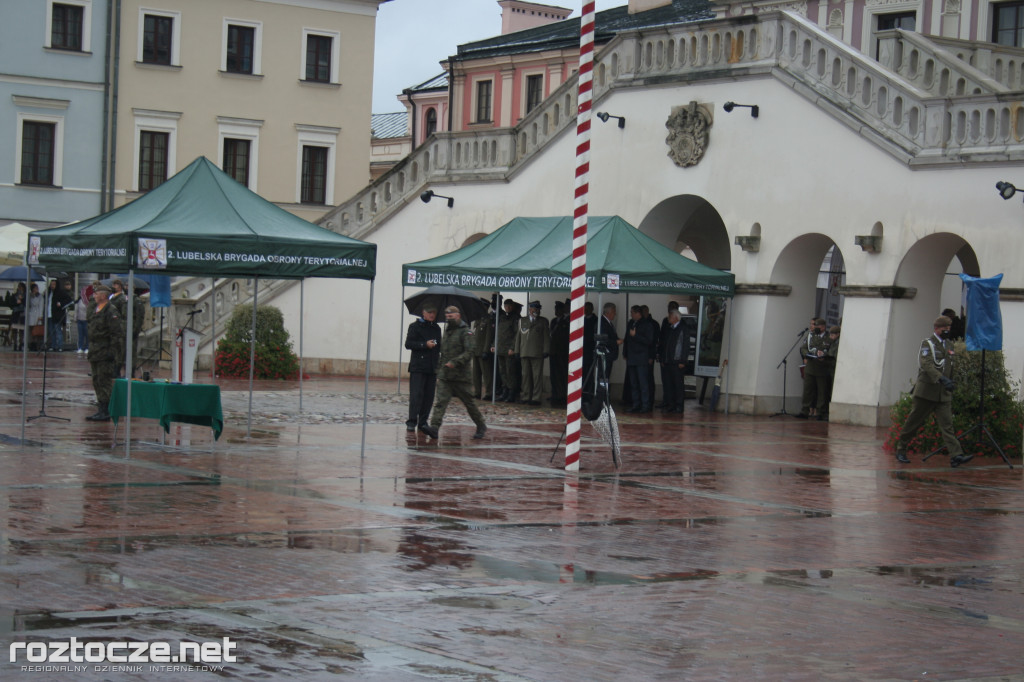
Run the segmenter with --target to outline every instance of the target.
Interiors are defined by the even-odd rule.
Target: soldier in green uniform
[[[505,299],[503,306],[504,312],[500,315],[497,329],[495,349],[499,372],[503,386],[503,392],[499,399],[506,402],[513,402],[517,399],[520,380],[513,354],[516,335],[520,318],[519,311],[522,306],[511,299]]]
[[[919,352],[919,370],[912,397],[912,407],[902,429],[897,443],[896,458],[900,463],[910,463],[907,453],[907,446],[933,412],[951,459],[950,464],[955,468],[973,459],[973,455],[964,453],[953,429],[951,402],[955,384],[952,379],[954,354],[953,343],[948,338],[952,322],[947,316],[939,316],[933,324],[933,335],[923,340]]]
[[[541,404],[543,384],[543,361],[550,354],[550,340],[549,321],[541,315],[541,305],[539,301],[534,301],[529,304],[529,315],[519,321],[513,352],[522,360],[522,402],[535,406]]]
[[[827,378],[826,389],[824,397],[819,399],[818,408],[818,421],[828,421],[830,404],[833,390],[841,329],[839,326],[832,326],[829,330],[829,346],[825,351],[818,350],[818,356],[825,369]]]
[[[101,284],[93,288],[93,298],[96,306],[88,322],[88,333],[90,340],[88,359],[91,365],[92,381],[98,404],[98,412],[86,419],[92,421],[107,421],[111,418],[108,409],[114,379],[118,376],[124,352],[125,326],[117,307],[108,300],[111,291],[109,287]]]
[[[804,372],[804,383],[802,399],[802,410],[795,418],[806,419],[817,414],[817,408],[825,397],[828,377],[827,370],[818,355],[819,351],[826,352],[828,347],[828,337],[825,331],[825,321],[821,318],[812,319],[801,353],[805,363]]]
[[[139,365],[138,348],[138,339],[141,332],[145,316],[145,304],[140,297],[137,286],[132,298],[132,324],[133,328],[132,335],[132,349],[133,377]],[[127,324],[128,315],[127,310],[127,287],[122,279],[114,279],[111,284],[112,293],[109,301],[115,305],[123,321]]]
[[[472,327],[474,337],[477,343],[473,358],[472,369],[473,393],[474,398],[481,396],[481,388],[483,388],[482,400],[491,400],[494,368],[495,321],[493,313],[488,313],[474,321]]]
[[[486,433],[487,427],[471,393],[471,359],[476,347],[476,343],[468,325],[462,320],[460,310],[453,305],[444,309],[447,323],[441,345],[440,358],[440,368],[438,372],[436,398],[431,414],[430,425],[420,430],[436,440],[448,405],[453,396],[461,400],[477,429],[473,436],[474,439],[482,439]]]

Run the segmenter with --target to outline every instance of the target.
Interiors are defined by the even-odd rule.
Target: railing
[[[755,15],[675,25],[620,34],[596,55],[594,71],[594,102],[619,89],[770,74],[812,101],[819,102],[832,115],[913,168],[1024,159],[1024,108],[1006,90],[1024,88],[1024,50],[946,40],[895,31],[882,34],[881,62],[869,58],[798,15],[782,10]],[[575,119],[577,78],[569,79],[516,127],[436,134],[388,173],[322,218],[321,224],[346,234],[362,238],[430,185],[471,181],[506,181],[572,125]]]
[[[987,42],[971,41],[933,36],[928,36],[928,40],[943,48],[958,59],[971,66],[1012,91],[1024,90],[1024,49],[999,45]]]
[[[953,97],[1004,92],[1008,90],[1007,86],[972,65],[964,56],[969,56],[966,50],[957,51],[946,48],[955,46],[948,41],[943,45],[932,37],[901,30],[891,30],[877,34],[879,45],[879,63],[888,70],[897,74],[931,96],[942,97]]]

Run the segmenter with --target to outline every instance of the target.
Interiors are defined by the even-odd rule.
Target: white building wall
[[[916,346],[942,308],[958,303],[941,297],[944,275],[961,239],[976,253],[982,277],[1005,272],[1003,287],[1024,288],[1024,273],[1014,267],[1024,256],[1019,224],[1024,216],[1020,203],[1000,201],[993,186],[1013,168],[976,166],[915,171],[830,115],[828,109],[797,95],[780,81],[768,77],[737,82],[702,82],[691,86],[653,87],[615,91],[599,103],[599,109],[627,117],[626,129],[594,121],[591,166],[591,215],[618,214],[637,226],[660,201],[680,195],[701,196],[717,210],[726,225],[729,243],[761,224],[761,251],[750,254],[732,246],[732,268],[739,284],[791,285],[789,296],[739,295],[732,307],[729,390],[734,408],[767,413],[781,405],[782,379],[777,364],[813,312],[815,279],[823,252],[834,241],[846,261],[848,286],[919,288],[913,300],[847,296],[833,415],[863,423],[883,420],[886,409],[916,373]],[[455,208],[412,201],[364,238],[380,244],[372,350],[375,373],[393,373],[408,316],[400,315],[401,265],[458,249],[471,234],[491,232],[516,215],[570,215],[575,142],[571,132],[560,137],[506,183],[436,185],[434,191],[455,197]],[[364,350],[366,301],[349,283],[328,281],[307,286],[307,309],[329,318],[325,330],[307,343],[308,357],[361,359]],[[714,105],[714,120],[707,153],[697,167],[679,168],[667,157],[665,122],[672,108],[693,100]],[[1019,374],[1024,361],[1020,303],[1003,303],[1007,365]],[[856,236],[870,234],[876,222],[884,226],[881,253],[866,253],[853,243]],[[746,108],[724,113],[722,104],[729,100],[760,105],[760,118],[753,119]],[[788,395],[800,395],[796,354],[789,359]],[[650,296],[643,299],[660,318],[665,296]],[[283,309],[297,307],[297,288],[286,294]],[[549,314],[554,296],[541,297]],[[625,316],[620,304],[620,331]]]

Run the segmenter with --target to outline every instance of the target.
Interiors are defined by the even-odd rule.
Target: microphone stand
[[[788,356],[803,340],[810,328],[806,328],[798,333],[796,340],[783,357],[775,369],[783,368],[783,382],[782,405],[781,410],[771,415],[772,417],[789,414],[786,409],[788,362]]]

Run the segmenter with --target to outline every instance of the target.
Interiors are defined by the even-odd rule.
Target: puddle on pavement
[[[880,566],[874,569],[875,574],[882,576],[901,576],[909,578],[917,584],[924,586],[972,588],[991,589],[992,580],[988,578],[966,575],[963,567],[919,567],[897,566]]]

